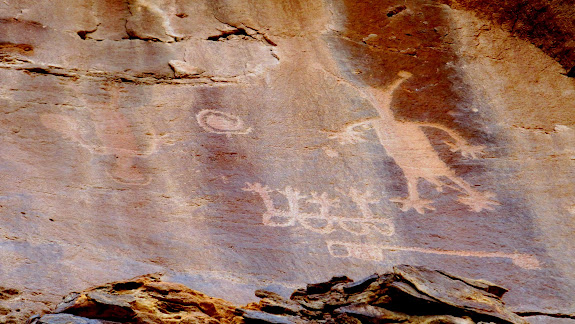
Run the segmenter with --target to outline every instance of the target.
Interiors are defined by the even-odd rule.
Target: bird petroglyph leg
[[[417,187],[418,181],[418,177],[406,175],[407,184],[408,192],[408,197],[402,198],[401,197],[391,198],[390,201],[398,203],[401,205],[400,209],[405,212],[413,208],[415,210],[420,214],[424,214],[426,209],[432,211],[436,209],[431,205],[433,201],[420,198],[419,193]],[[432,178],[434,182],[436,178]]]
[[[344,230],[357,235],[363,235],[368,234],[370,230],[374,230],[384,235],[389,236],[393,235],[395,232],[395,227],[393,221],[386,216],[377,217],[368,205],[377,203],[381,200],[372,198],[372,193],[369,191],[362,193],[358,190],[352,187],[349,192],[349,196],[361,212],[361,217],[354,218],[348,217],[340,219],[339,224]]]

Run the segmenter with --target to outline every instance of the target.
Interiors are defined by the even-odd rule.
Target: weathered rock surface
[[[575,77],[575,6],[573,1],[555,0],[532,0],[528,1],[514,0],[509,1],[459,0],[447,0],[443,1],[456,8],[463,8],[473,11],[490,20],[497,23],[515,36],[528,40],[551,56],[558,60],[567,70],[570,77]]]
[[[524,324],[525,320],[508,310],[500,298],[507,290],[488,282],[467,279],[420,267],[403,265],[395,267],[393,272],[380,275],[376,274],[355,282],[347,277],[334,277],[330,281],[316,284],[309,284],[306,288],[296,290],[288,301],[274,292],[259,290],[255,294],[262,299],[239,309],[224,300],[210,297],[181,285],[160,281],[160,275],[146,275],[126,281],[111,283],[67,296],[52,314],[32,318],[30,324],[90,324],[119,322],[126,323],[269,323],[283,324],[310,323],[434,323],[471,324],[478,322]]]
[[[394,267],[394,272],[381,275],[376,274],[355,282],[345,277],[334,278],[328,282],[308,286],[293,293],[291,299],[297,301],[304,309],[298,313],[320,317],[337,318],[343,315],[355,317],[368,321],[425,323],[429,322],[470,323],[477,321],[491,321],[505,323],[525,323],[523,319],[507,309],[499,298],[502,297],[489,292],[494,290],[503,295],[505,289],[484,281],[477,282],[424,268],[403,265]],[[260,303],[263,310],[273,311],[264,298]]]
[[[31,323],[39,323],[54,324],[60,321],[72,321],[72,323],[86,323],[86,324],[107,322],[137,323],[231,323],[236,316],[236,307],[232,304],[221,299],[213,298],[189,288],[181,284],[170,283],[161,281],[159,273],[135,278],[127,281],[115,282],[87,290],[80,293],[70,293],[57,307],[53,313],[32,319]]]
[[[0,298],[0,322],[16,322],[54,306],[64,292],[156,272],[165,272],[165,279],[238,304],[254,301],[253,291],[260,289],[286,294],[308,282],[320,282],[343,273],[357,279],[399,264],[426,265],[465,277],[484,278],[510,288],[504,299],[513,311],[551,320],[570,320],[575,304],[575,79],[567,76],[572,65],[572,1],[292,0],[207,0],[52,1],[0,0],[0,285],[19,293]]]

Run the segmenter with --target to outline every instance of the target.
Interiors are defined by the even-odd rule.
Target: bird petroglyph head
[[[406,79],[411,77],[414,75],[410,72],[406,71],[403,70],[399,72],[398,73],[397,75],[402,78]]]

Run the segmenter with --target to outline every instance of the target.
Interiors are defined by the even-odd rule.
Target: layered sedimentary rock
[[[426,265],[463,276],[484,278],[511,288],[505,299],[511,310],[528,314],[573,314],[575,305],[574,177],[575,145],[575,79],[568,76],[572,28],[563,3],[549,2],[557,29],[557,54],[546,39],[508,26],[509,17],[498,20],[491,7],[464,1],[449,3],[427,0],[390,1],[237,0],[23,1],[0,2],[0,223],[0,269],[2,322],[50,309],[64,292],[81,290],[94,285],[160,271],[170,280],[238,304],[254,301],[253,290],[264,289],[285,295],[307,282],[319,282],[341,273],[357,279],[401,263]]]
[[[421,267],[401,265],[394,268],[392,272],[380,275],[374,274],[356,282],[345,276],[331,278],[328,282],[311,284],[292,293],[290,299],[286,299],[275,293],[259,289],[254,293],[262,300],[239,308],[224,300],[213,298],[182,285],[161,281],[161,274],[146,275],[126,281],[115,282],[68,295],[51,314],[34,316],[29,320],[30,324],[59,324],[152,323],[279,323],[287,324],[306,323],[436,323],[471,324],[478,322],[525,324],[525,320],[508,309],[499,298],[508,290],[486,281],[463,278]]]

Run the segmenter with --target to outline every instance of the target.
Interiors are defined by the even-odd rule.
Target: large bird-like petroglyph
[[[471,145],[461,136],[452,130],[441,125],[432,123],[410,122],[395,120],[391,107],[394,92],[399,88],[401,84],[410,78],[412,74],[406,71],[400,71],[396,79],[388,86],[384,88],[365,87],[361,89],[362,94],[376,109],[380,116],[348,124],[343,130],[330,135],[330,139],[335,139],[341,144],[353,144],[367,141],[361,134],[370,129],[374,129],[381,144],[387,153],[402,170],[407,181],[408,196],[390,199],[391,201],[399,203],[403,212],[413,208],[422,215],[426,210],[436,210],[431,205],[433,201],[421,198],[417,186],[420,178],[426,180],[435,186],[440,193],[444,187],[454,188],[462,193],[458,198],[459,202],[469,207],[472,211],[493,210],[493,207],[500,204],[494,199],[496,194],[486,191],[477,191],[471,185],[461,178],[440,158],[422,129],[428,127],[439,129],[449,135],[452,141],[446,141],[453,152],[460,152],[464,158],[478,158],[484,147]]]
[[[263,201],[267,210],[262,217],[263,224],[268,226],[287,227],[299,225],[311,231],[323,234],[328,234],[335,231],[338,227],[354,235],[364,235],[374,231],[389,236],[395,234],[395,228],[392,220],[387,216],[376,216],[368,205],[376,203],[380,200],[373,199],[369,191],[363,192],[351,187],[348,195],[360,211],[361,216],[342,216],[333,213],[333,209],[338,208],[339,198],[330,198],[326,192],[320,194],[312,192],[309,198],[290,186],[286,186],[284,190],[274,190],[283,196],[287,202],[288,209],[284,210],[276,207],[270,194],[275,191],[258,183],[248,184],[243,190],[258,194]],[[314,204],[320,208],[317,213],[302,212],[302,204]]]
[[[123,114],[117,110],[119,106],[119,90],[115,88],[110,91],[111,101],[109,105],[98,107],[93,107],[91,118],[97,140],[90,140],[90,135],[86,124],[68,115],[49,113],[45,113],[40,116],[41,123],[46,127],[59,133],[65,138],[71,140],[96,155],[110,155],[115,157],[114,165],[109,172],[110,176],[117,182],[128,184],[141,185],[148,184],[151,179],[138,168],[136,158],[148,156],[156,152],[161,144],[173,145],[172,141],[164,134],[146,133],[150,137],[149,144],[145,150],[141,148],[129,122]]]

